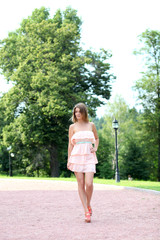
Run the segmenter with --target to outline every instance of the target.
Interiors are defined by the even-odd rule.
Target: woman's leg
[[[90,172],[91,173],[85,173],[85,181],[86,191],[87,203],[87,207],[91,206],[90,205],[91,200],[93,191],[93,181],[94,173]]]
[[[84,173],[76,172],[75,171],[75,175],[77,179],[78,185],[78,190],[81,201],[84,208],[85,213],[86,212],[88,211],[87,206],[86,199],[85,184],[85,177]]]

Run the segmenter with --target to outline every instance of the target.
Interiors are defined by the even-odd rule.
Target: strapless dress
[[[68,159],[69,165],[69,169],[74,172],[96,172],[96,165],[98,162],[95,151],[92,153],[90,149],[92,149],[91,148],[95,142],[95,138],[93,132],[91,131],[79,131],[72,135],[71,142],[74,146],[71,153],[69,160]]]

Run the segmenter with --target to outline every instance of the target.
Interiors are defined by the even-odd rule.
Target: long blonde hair
[[[72,121],[74,122],[74,123],[78,121],[76,117],[75,112],[76,108],[79,108],[80,109],[80,113],[82,114],[83,119],[85,122],[89,122],[88,115],[88,111],[86,105],[83,103],[79,103],[75,105],[73,109]]]

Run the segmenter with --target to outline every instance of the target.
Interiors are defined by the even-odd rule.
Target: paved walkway
[[[83,211],[77,191],[77,183],[73,182],[68,182],[44,180],[30,180],[8,179],[0,179],[0,240],[105,240],[160,240],[160,194],[155,191],[144,191],[135,189],[113,186],[94,184],[94,192],[92,202],[93,214],[91,223],[85,223]]]

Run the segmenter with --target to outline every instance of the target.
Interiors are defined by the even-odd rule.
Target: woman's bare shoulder
[[[92,128],[92,131],[95,127],[95,124],[93,122],[89,122],[89,123]]]
[[[71,124],[69,127],[69,131],[75,132],[74,131],[75,127],[75,123]]]
[[[73,129],[75,124],[74,123],[70,125],[69,128],[72,129]]]
[[[74,124],[71,124],[69,127],[69,141],[70,141],[74,133]]]
[[[92,122],[90,122],[90,123],[92,127],[92,132],[94,133],[96,140],[98,137],[97,130],[95,124]]]

